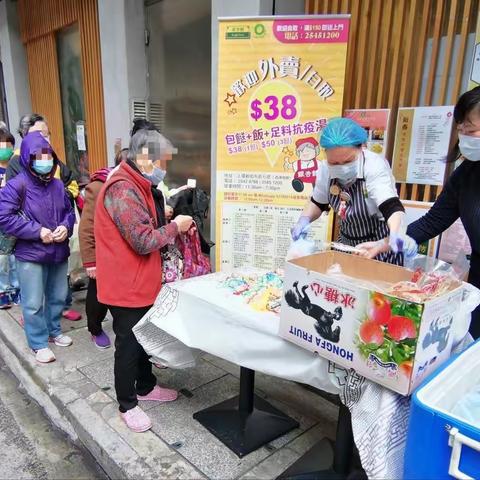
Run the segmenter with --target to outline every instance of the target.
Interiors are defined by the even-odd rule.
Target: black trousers
[[[89,332],[95,336],[99,335],[103,330],[102,323],[108,311],[108,307],[98,301],[97,294],[97,283],[95,279],[89,279],[88,290],[87,288],[86,304],[87,326]]]
[[[146,395],[152,391],[156,384],[157,380],[152,371],[152,365],[147,354],[137,340],[132,329],[148,311],[151,307],[134,308],[118,307],[109,306],[113,319],[113,329],[116,336],[115,340],[114,373],[116,393],[121,412],[125,412],[133,408],[138,404],[137,395]]]

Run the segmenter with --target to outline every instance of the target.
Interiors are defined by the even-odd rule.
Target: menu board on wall
[[[390,113],[390,109],[358,109],[354,110],[345,110],[344,116],[354,120],[367,130],[368,133],[367,148],[375,153],[385,156],[385,152],[387,147],[387,137]]]
[[[402,204],[404,205],[405,209],[405,221],[406,225],[410,224],[417,220],[427,213],[433,204],[429,202],[422,202],[414,201],[402,200]],[[420,245],[419,246],[419,253],[423,255],[427,255],[433,257],[437,256],[439,241],[439,237],[437,237]]]
[[[341,116],[349,24],[349,16],[310,16],[306,18],[273,17],[257,18],[227,18],[219,20],[219,35],[216,170],[216,268],[223,270],[248,265],[271,269],[282,265],[290,243],[290,228],[294,225],[313,189],[319,164],[322,160],[319,144],[319,135],[329,118]],[[315,239],[322,240],[330,239],[331,219],[315,223],[313,231]]]
[[[439,106],[433,107],[400,108],[398,112],[393,159],[393,172],[397,182],[432,185],[443,185],[446,167],[446,159],[449,149],[453,118],[453,106]]]

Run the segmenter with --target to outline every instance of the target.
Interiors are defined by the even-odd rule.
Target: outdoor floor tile
[[[211,479],[230,479],[235,478],[248,471],[275,451],[275,447],[280,447],[292,440],[314,424],[314,420],[286,406],[270,400],[272,404],[299,421],[301,427],[270,443],[270,449],[263,447],[245,457],[240,459],[211,434],[192,417],[193,413],[237,395],[239,387],[238,379],[230,375],[195,390],[192,398],[180,397],[178,401],[157,406],[148,411],[153,423],[153,430],[166,442],[170,444],[181,442],[177,451]]]
[[[338,407],[318,394],[311,390],[306,389],[303,385],[293,382],[264,374],[260,372],[255,372],[255,388],[265,393],[268,398],[272,398],[285,404],[293,407],[302,406],[301,408],[308,412],[309,416],[315,417],[320,421],[325,422],[336,423],[338,414]],[[204,354],[203,358],[207,361],[237,377],[240,375],[240,367],[225,360],[210,354]]]
[[[179,390],[184,389],[191,391],[220,378],[227,374],[224,371],[201,359],[196,367],[188,369],[158,369],[153,366],[153,371],[157,378],[160,385]],[[89,365],[80,369],[83,373],[107,393],[111,398],[115,399],[113,364],[113,358],[105,361]],[[141,407],[145,410],[149,410],[157,405],[153,402],[140,402]]]

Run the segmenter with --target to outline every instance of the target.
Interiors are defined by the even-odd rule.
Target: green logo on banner
[[[249,26],[240,25],[237,25],[233,26],[227,26],[226,37],[226,39],[250,39],[251,35]]]
[[[256,37],[261,37],[265,36],[265,26],[262,24],[256,24],[254,28],[254,32]]]

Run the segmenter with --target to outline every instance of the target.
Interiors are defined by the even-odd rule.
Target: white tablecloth
[[[146,351],[156,361],[173,368],[187,368],[194,365],[199,350],[215,355],[238,365],[271,375],[310,385],[330,393],[338,394],[351,411],[354,437],[365,470],[369,478],[403,478],[403,460],[411,399],[399,395],[361,377],[352,370],[348,371],[277,336],[280,318],[272,313],[257,312],[247,305],[242,297],[234,296],[230,290],[221,287],[225,274],[217,273],[167,285],[163,287],[153,308],[134,328],[135,335]],[[454,336],[465,339],[456,347],[460,351],[472,340],[466,333],[469,324],[462,324]]]

